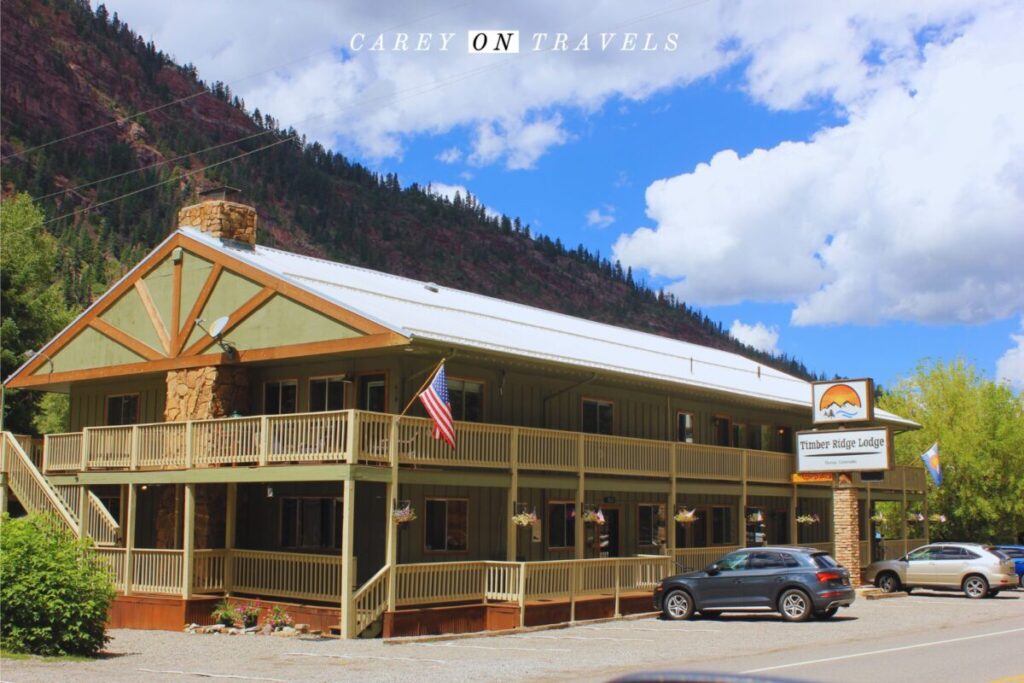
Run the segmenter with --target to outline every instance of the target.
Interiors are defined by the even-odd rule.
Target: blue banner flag
[[[939,454],[939,445],[936,441],[927,451],[920,456],[932,478],[935,485],[939,487],[942,483],[942,475],[940,467]]]

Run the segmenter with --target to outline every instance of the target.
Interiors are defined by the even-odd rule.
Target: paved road
[[[1024,592],[1014,590],[989,600],[968,600],[959,595],[915,594],[911,597],[872,601],[861,600],[829,621],[788,624],[771,615],[734,615],[676,623],[652,618],[581,625],[570,628],[500,636],[394,645],[376,641],[304,640],[254,636],[193,635],[167,632],[114,630],[108,656],[91,662],[3,661],[0,679],[11,683],[50,682],[205,681],[409,681],[435,683],[451,681],[605,681],[636,669],[677,669],[745,672],[759,669],[764,676],[804,680],[913,683],[984,682],[1024,673]]]

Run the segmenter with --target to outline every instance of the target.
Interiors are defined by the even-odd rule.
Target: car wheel
[[[985,597],[989,591],[989,585],[985,578],[979,575],[970,575],[963,580],[962,585],[962,589],[967,598],[974,599],[979,599]]]
[[[897,575],[892,572],[885,572],[876,577],[876,586],[881,589],[884,593],[892,593],[898,591],[900,588],[900,581]]]
[[[782,593],[779,599],[778,608],[784,620],[791,622],[802,622],[807,620],[812,614],[812,604],[810,598],[804,591],[797,589],[789,589]]]
[[[689,619],[692,617],[694,609],[691,597],[683,590],[676,589],[671,591],[665,596],[663,604],[663,613],[666,619],[677,621]]]
[[[837,613],[839,608],[836,606],[834,606],[822,611],[815,612],[814,615],[816,619],[826,620],[830,619]]]

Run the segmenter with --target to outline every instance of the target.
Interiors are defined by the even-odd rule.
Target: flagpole
[[[443,365],[447,358],[443,357],[432,370],[425,381],[416,392],[415,391],[403,410],[399,415],[399,417],[404,416],[419,396],[422,391],[432,382],[437,373]]]

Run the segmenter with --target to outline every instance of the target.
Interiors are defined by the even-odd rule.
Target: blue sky
[[[244,13],[228,2],[169,5],[116,0],[107,6],[163,49],[199,67],[202,78],[228,82],[248,103],[374,169],[447,192],[467,188],[484,203],[574,247],[578,242],[633,267],[635,272],[709,314],[743,341],[792,355],[815,371],[892,383],[924,359],[968,358],[987,374],[1024,389],[1024,124],[1024,55],[1019,45],[1024,13],[1016,2],[948,0],[892,5],[850,0],[841,7],[796,1],[596,4],[586,14],[529,0],[511,7],[402,3],[385,7],[360,2],[333,9],[302,0],[282,14],[278,5],[256,1]],[[470,55],[466,30],[482,26],[520,30],[522,51],[517,55]],[[435,48],[424,52],[352,50],[356,32],[393,44],[397,32],[430,32]],[[570,47],[586,36],[595,48],[602,32],[616,33],[609,50],[570,51],[530,50],[532,35],[565,31]],[[663,48],[646,53],[621,49],[629,31],[651,35]],[[450,52],[435,49],[442,32],[454,33]],[[670,34],[679,48],[663,49]]]

